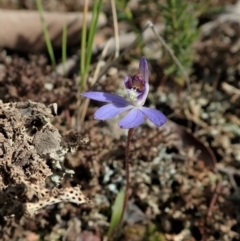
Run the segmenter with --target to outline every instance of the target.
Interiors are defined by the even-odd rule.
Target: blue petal
[[[145,114],[147,118],[157,126],[161,126],[165,123],[167,119],[166,118],[162,113],[155,109],[151,108],[141,107],[141,109],[140,110]]]
[[[119,120],[119,125],[121,128],[128,129],[136,127],[142,124],[144,120],[144,114],[137,108],[133,108],[120,122]]]
[[[143,77],[146,82],[150,81],[149,80],[149,73],[147,59],[146,61],[145,57],[141,57],[139,64],[139,72]]]
[[[85,92],[81,94],[83,96],[89,98],[93,100],[104,102],[111,103],[115,103],[121,106],[124,106],[129,105],[129,102],[125,99],[122,97],[115,94],[108,93],[102,92],[92,91],[88,91],[90,92]]]
[[[119,114],[123,112],[132,108],[134,107],[130,105],[122,107],[119,107],[113,104],[108,104],[103,106],[96,111],[94,115],[94,118],[98,120],[107,120],[115,117]]]

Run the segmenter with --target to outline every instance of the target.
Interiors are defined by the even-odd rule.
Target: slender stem
[[[112,241],[114,236],[118,236],[120,234],[121,226],[123,222],[124,214],[126,209],[129,196],[128,193],[129,188],[130,184],[129,160],[130,144],[134,132],[134,128],[130,128],[128,131],[127,141],[125,149],[125,168],[126,182],[125,193],[122,210],[120,218],[118,223],[114,231],[111,241]]]
[[[124,215],[126,209],[129,196],[128,190],[129,190],[130,183],[129,166],[129,161],[130,143],[133,135],[134,129],[135,128],[132,128],[128,130],[128,134],[126,146],[125,151],[125,166],[126,182],[126,186],[124,199],[122,211],[120,222],[121,223],[123,219]]]

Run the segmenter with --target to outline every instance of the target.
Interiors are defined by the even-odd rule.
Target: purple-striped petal
[[[145,114],[147,118],[157,126],[161,126],[166,122],[166,118],[162,113],[155,109],[151,108],[141,107],[141,109],[140,110]]]
[[[115,94],[108,93],[102,92],[92,91],[88,91],[90,92],[86,92],[82,93],[82,96],[89,98],[93,100],[100,101],[100,102],[115,103],[119,105],[120,106],[125,106],[129,105],[129,102],[125,99],[122,97]]]
[[[145,57],[141,57],[139,64],[139,72],[143,77],[146,82],[148,82],[149,78],[149,73],[147,59],[146,61]]]
[[[103,106],[96,111],[94,115],[94,118],[98,120],[107,120],[115,117],[119,114],[123,112],[132,108],[134,107],[130,105],[129,105],[122,107],[117,106],[111,103]]]
[[[128,89],[126,90],[131,89],[131,83],[130,85],[132,78],[130,76],[126,76],[128,77],[125,77],[124,82],[125,88]]]
[[[147,81],[145,84],[145,88],[144,92],[140,95],[139,95],[137,99],[138,99],[137,102],[138,106],[142,106],[144,105],[148,95],[149,91],[149,85]]]
[[[137,108],[133,108],[123,119],[119,121],[119,125],[121,128],[128,129],[136,127],[142,124],[144,120],[144,114]]]

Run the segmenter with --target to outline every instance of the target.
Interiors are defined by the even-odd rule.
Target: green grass
[[[81,36],[81,41],[80,62],[80,90],[81,92],[85,90],[86,86],[86,81],[88,74],[92,57],[92,50],[94,38],[96,33],[98,20],[102,7],[102,0],[96,1],[94,1],[93,9],[92,14],[92,20],[90,26],[89,32],[87,34],[87,22],[88,6],[88,2],[89,1],[85,0],[85,3],[83,17],[83,24]]]
[[[43,9],[42,5],[41,0],[34,0],[36,1],[36,5],[39,13],[42,26],[44,37],[48,53],[52,64],[55,69],[56,66],[56,62],[54,53],[51,41],[47,27],[45,21],[43,14]]]

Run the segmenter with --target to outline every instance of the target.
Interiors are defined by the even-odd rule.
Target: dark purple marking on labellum
[[[142,92],[145,88],[145,80],[144,80],[142,75],[141,74],[137,74],[133,76],[131,82],[131,88],[139,92]]]

